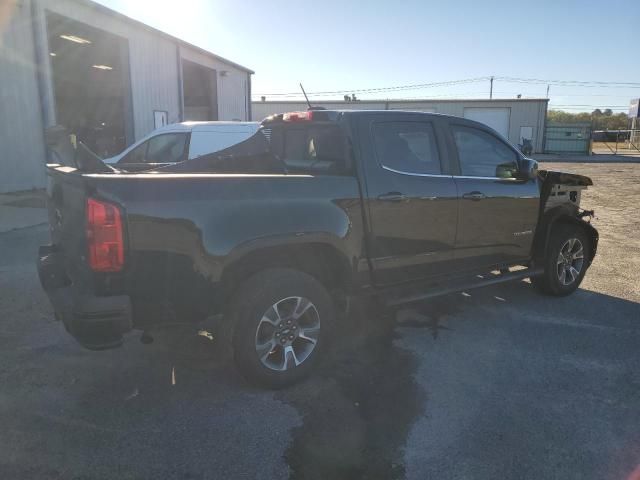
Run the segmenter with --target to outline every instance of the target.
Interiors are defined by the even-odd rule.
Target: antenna
[[[311,110],[313,109],[312,105],[311,105],[306,93],[302,84],[303,83],[300,83],[300,87],[302,91],[308,106],[309,110]]]

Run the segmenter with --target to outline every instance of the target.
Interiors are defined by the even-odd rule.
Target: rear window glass
[[[346,139],[339,127],[330,125],[321,125],[299,126],[285,127],[282,132],[282,146],[280,147],[274,142],[276,135],[271,138],[274,153],[280,155],[288,170],[293,173],[328,174],[338,175],[348,173]]]

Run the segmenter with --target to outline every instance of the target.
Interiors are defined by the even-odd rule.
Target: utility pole
[[[548,83],[546,91],[546,98],[549,99],[549,92],[550,86]]]
[[[493,95],[493,88],[494,76],[491,76],[490,79],[490,99],[492,99]]]

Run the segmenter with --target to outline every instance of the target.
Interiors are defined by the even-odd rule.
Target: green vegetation
[[[550,110],[547,114],[547,121],[550,123],[592,123],[594,130],[606,130],[629,129],[629,119],[627,113],[622,113],[614,114],[611,109],[601,110],[597,109],[590,113],[586,112],[572,113],[560,110]]]

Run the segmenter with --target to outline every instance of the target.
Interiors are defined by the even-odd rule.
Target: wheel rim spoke
[[[255,351],[262,364],[271,370],[284,371],[295,368],[305,362],[317,346],[320,334],[320,319],[318,311],[314,304],[305,297],[291,296],[280,300],[272,305],[263,315],[258,323],[255,335]]]
[[[275,351],[278,346],[275,340],[273,338],[268,341],[264,343],[256,345],[256,350],[260,358],[263,362]]]
[[[308,300],[299,296],[296,307],[293,313],[293,318],[298,319],[304,315],[309,309],[313,307],[313,304]]]
[[[292,366],[297,366],[301,363],[298,359],[294,350],[293,346],[288,346],[284,348],[284,356],[283,369],[285,370],[289,369],[292,365],[290,365],[290,360],[293,360],[294,365]]]
[[[278,322],[279,320],[280,322],[281,318],[280,313],[278,307],[278,306],[280,302],[278,302],[271,307],[275,314]]]
[[[301,339],[311,343],[314,345],[317,343],[319,331],[319,327],[310,328],[300,329],[299,332],[298,337]]]
[[[571,282],[575,281],[579,274],[578,270],[577,270],[572,266],[570,266],[568,270],[570,275],[571,275]]]
[[[566,270],[563,265],[561,268],[561,270],[559,276],[560,281],[564,284],[566,284]]]
[[[271,319],[265,315],[261,318],[258,329],[259,328],[264,324],[268,324],[274,327],[277,326],[278,322]]]

